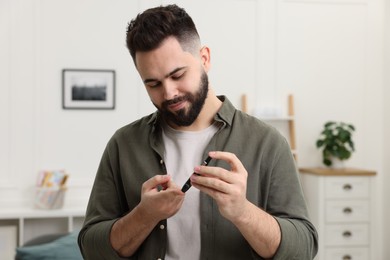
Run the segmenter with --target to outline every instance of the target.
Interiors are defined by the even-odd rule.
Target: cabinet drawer
[[[342,200],[338,201],[332,200],[328,200],[325,205],[325,209],[326,219],[327,222],[348,222],[369,221],[369,200]]]
[[[340,224],[338,225],[334,224],[330,224],[325,226],[325,246],[332,246],[367,245],[369,244],[369,228],[368,224]]]
[[[325,251],[325,260],[365,260],[369,259],[369,249],[366,247],[360,247],[358,248],[352,247],[348,248],[326,248]]]
[[[325,197],[328,198],[369,198],[369,177],[330,177],[325,179]]]

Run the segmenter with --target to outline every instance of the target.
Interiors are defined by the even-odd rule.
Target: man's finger
[[[144,183],[142,189],[145,190],[149,190],[154,189],[158,186],[160,185],[163,186],[165,185],[165,187],[170,180],[171,180],[171,176],[169,175],[156,175],[148,180]]]

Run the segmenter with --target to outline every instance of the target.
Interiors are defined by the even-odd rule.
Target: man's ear
[[[211,65],[210,58],[211,60],[210,51],[209,47],[205,46],[200,49],[200,54],[202,65],[206,73],[207,72],[208,72],[210,68]]]

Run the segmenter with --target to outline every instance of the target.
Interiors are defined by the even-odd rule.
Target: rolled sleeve
[[[112,248],[110,240],[110,234],[112,226],[118,219],[114,219],[96,224],[91,226],[86,226],[80,231],[78,239],[79,246],[81,250],[84,259],[126,259],[120,257],[114,249]]]
[[[278,217],[275,217],[280,227],[281,231],[281,242],[277,251],[273,259],[276,260],[288,259],[289,260],[308,260],[313,259],[316,254],[318,246],[315,244],[317,240],[317,234],[314,228],[310,222],[302,220],[286,219]]]

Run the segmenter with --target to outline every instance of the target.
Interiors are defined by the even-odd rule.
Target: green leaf
[[[317,148],[320,148],[324,143],[324,141],[322,140],[318,140],[316,143]]]
[[[351,131],[355,131],[355,127],[353,125],[349,124],[348,123],[348,127]]]
[[[325,128],[329,128],[331,126],[335,124],[335,122],[331,121],[327,122],[324,126]]]
[[[332,164],[331,160],[327,159],[324,159],[323,162],[325,165],[330,166]]]

